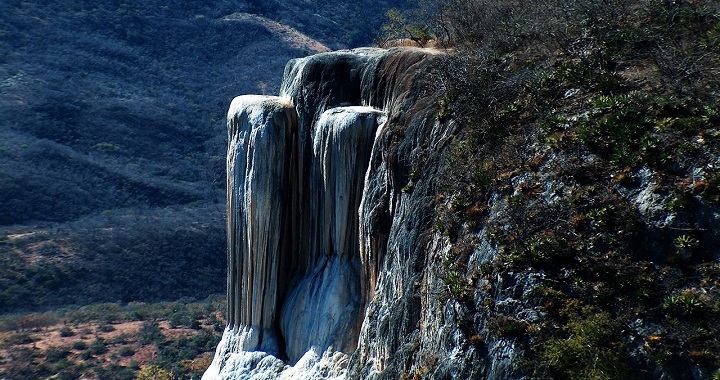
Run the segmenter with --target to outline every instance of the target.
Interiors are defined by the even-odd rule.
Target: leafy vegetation
[[[224,317],[218,314],[218,310],[224,310],[224,301],[222,296],[213,296],[201,301],[155,303],[105,304],[90,305],[40,314],[5,315],[0,318],[0,367],[4,376],[11,378],[41,378],[54,377],[69,379],[94,377],[108,379],[158,378],[153,376],[167,376],[164,378],[193,378],[201,375],[207,367],[224,328]],[[170,321],[178,315],[192,315],[198,326],[171,325]],[[64,334],[70,325],[74,331],[73,335]]]
[[[441,265],[441,285],[476,321],[462,329],[467,339],[485,326],[477,321],[491,320],[494,339],[512,339],[525,349],[525,373],[536,378],[569,379],[622,379],[661,373],[682,379],[690,370],[709,375],[719,368],[720,289],[717,284],[717,222],[703,215],[717,212],[718,111],[720,52],[715,40],[720,19],[720,5],[713,1],[573,1],[436,1],[417,12],[435,16],[423,19],[405,13],[405,23],[428,31],[437,45],[454,48],[434,71],[438,121],[460,130],[447,154],[440,192],[436,197],[436,229],[459,249],[489,256],[488,262],[459,261],[453,249]],[[533,319],[493,300],[508,284],[522,280],[533,282],[532,296],[521,298],[526,310],[541,310]],[[387,26],[397,31],[397,18]]]
[[[141,368],[136,377],[136,380],[172,380],[173,378],[172,373],[158,366],[152,365]]]

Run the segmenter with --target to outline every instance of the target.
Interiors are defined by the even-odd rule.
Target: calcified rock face
[[[315,372],[343,376],[348,357],[357,347],[362,296],[358,209],[363,195],[365,177],[377,130],[386,120],[385,111],[360,105],[361,76],[371,60],[378,61],[385,52],[378,50],[366,50],[361,52],[340,52],[293,61],[288,64],[282,97],[240,96],[233,101],[228,114],[228,149],[227,162],[228,184],[228,312],[229,324],[214,361],[203,378],[283,377],[288,378],[312,377]]]
[[[512,219],[533,214],[537,204],[541,213],[569,208],[579,180],[556,170],[577,160],[574,153],[550,151],[533,135],[513,136],[504,155],[514,151],[523,168],[497,175],[498,184],[482,191],[465,182],[450,184],[484,192],[483,219],[465,215],[462,194],[449,190],[444,181],[453,181],[449,167],[461,159],[463,140],[452,142],[458,131],[467,131],[473,125],[458,125],[465,119],[452,108],[453,118],[436,118],[438,96],[442,94],[442,75],[425,75],[436,67],[455,61],[430,50],[408,48],[387,50],[371,49],[325,53],[288,62],[279,97],[242,96],[234,100],[228,116],[228,308],[229,324],[204,379],[397,379],[402,378],[516,380],[532,378],[520,364],[529,359],[525,342],[511,331],[541,326],[548,321],[541,294],[551,276],[542,269],[518,269],[515,263],[497,271],[501,249],[492,236],[504,228],[517,228]],[[646,172],[640,188],[615,189],[653,223],[673,223],[658,205],[667,203],[668,194],[657,194],[650,172]],[[641,338],[633,350],[638,356],[638,378],[666,378],[659,368],[644,370]],[[515,200],[526,183],[538,183],[538,192],[518,206]],[[639,321],[630,336],[644,336],[657,328]],[[443,228],[444,216],[454,216],[463,228]],[[529,370],[542,377],[547,369],[541,363]],[[529,165],[538,157],[547,157],[545,164]],[[699,370],[692,378],[704,378]]]
[[[240,96],[232,102],[228,117],[229,146],[227,158],[228,192],[227,196],[228,246],[228,312],[229,324],[233,326],[252,327],[256,329],[254,334],[247,334],[248,341],[243,344],[244,349],[260,348],[260,343],[265,343],[267,349],[276,349],[273,329],[283,288],[278,287],[281,261],[289,252],[286,223],[289,219],[288,212],[292,205],[291,185],[293,141],[296,125],[296,115],[292,104],[287,100],[276,97],[252,96]]]
[[[434,99],[422,96],[423,78],[437,54],[431,50],[409,49],[362,49],[321,54],[288,62],[279,97],[241,96],[234,100],[228,113],[228,325],[213,362],[203,379],[247,379],[394,378],[423,369],[430,360],[439,365],[438,376],[503,376],[509,373],[503,363],[514,351],[501,348],[477,370],[477,357],[462,355],[455,358],[457,321],[445,314],[446,302],[427,290],[427,283],[440,281],[425,269],[436,253],[446,251],[442,238],[432,229],[439,155],[452,133],[435,119]]]
[[[356,348],[357,334],[356,324],[360,305],[360,269],[358,234],[358,209],[363,191],[364,179],[377,126],[386,120],[382,112],[366,107],[343,107],[330,109],[322,114],[313,132],[313,146],[310,170],[310,200],[308,212],[312,212],[307,238],[313,241],[312,251],[318,258],[314,266],[286,298],[281,317],[281,330],[286,342],[286,352],[292,363],[306,352],[313,348],[323,350],[332,346],[335,350],[349,354]]]

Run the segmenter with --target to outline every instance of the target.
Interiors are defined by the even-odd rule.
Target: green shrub
[[[220,337],[208,331],[203,331],[191,337],[184,337],[171,341],[159,346],[158,358],[156,362],[160,367],[170,370],[178,376],[183,377],[190,377],[192,371],[182,366],[183,360],[193,360],[199,355],[205,352],[212,352],[218,343]]]
[[[676,237],[673,242],[675,247],[678,249],[683,249],[692,248],[698,245],[698,241],[694,238],[692,236],[686,235],[681,235],[677,237]]]
[[[156,365],[149,365],[143,367],[137,374],[135,380],[172,380],[174,377],[172,373]]]
[[[101,379],[131,380],[135,380],[136,372],[133,368],[126,367],[115,363],[111,363],[106,365],[100,366],[95,371]]]
[[[624,348],[620,342],[616,341],[617,337],[613,320],[609,313],[590,306],[582,306],[578,301],[568,301],[561,313],[567,321],[562,327],[559,335],[544,338],[537,354],[538,365],[536,370],[547,369],[551,378],[582,379],[625,379],[628,369],[625,363]]]
[[[122,346],[118,352],[119,355],[123,357],[127,357],[132,356],[135,354],[135,350],[132,348],[128,346]]]
[[[91,355],[101,355],[107,353],[108,349],[103,338],[97,337],[88,347],[86,352],[87,352]]]
[[[716,205],[720,205],[720,172],[711,174],[703,184],[702,182],[701,196],[707,201],[712,204]]]
[[[194,319],[190,312],[184,309],[175,312],[170,315],[169,320],[169,327],[176,328],[182,326],[190,326]]]
[[[26,332],[21,332],[23,333],[18,333],[12,334],[5,338],[5,343],[11,345],[22,345],[32,343],[38,340],[38,338]]]
[[[454,299],[460,301],[465,301],[471,294],[471,288],[469,285],[468,280],[461,275],[458,271],[452,270],[443,278],[443,281],[447,294]]]
[[[689,195],[681,194],[670,201],[667,206],[670,211],[677,212],[689,209],[694,205],[694,201]]]
[[[687,290],[675,295],[670,295],[664,298],[662,304],[663,309],[671,313],[676,316],[687,317],[695,317],[699,316],[709,309],[706,303],[706,298],[700,292],[692,290]]]
[[[88,360],[92,358],[93,356],[92,352],[88,349],[80,353],[80,358],[84,360]]]
[[[505,338],[520,338],[525,337],[530,333],[534,331],[534,327],[527,322],[511,317],[500,315],[493,322],[494,329],[497,336]]]
[[[159,343],[163,342],[165,338],[161,331],[159,324],[156,322],[144,322],[139,332],[139,340],[141,344]]]
[[[68,326],[64,326],[60,329],[59,333],[61,337],[71,337],[75,335],[75,331],[70,327]]]
[[[45,350],[46,360],[51,363],[54,363],[66,358],[70,354],[70,350],[64,347],[50,347]]]
[[[117,344],[121,345],[126,344],[130,341],[131,341],[131,335],[127,333],[121,333],[116,336],[109,342],[112,344]]]
[[[654,141],[656,137],[652,134],[652,127],[655,123],[648,111],[649,102],[646,95],[636,92],[613,96],[600,95],[592,100],[591,105],[596,113],[587,116],[586,120],[578,126],[578,136],[581,142],[587,146],[596,148],[614,163],[622,167],[635,165],[651,154],[655,145]]]

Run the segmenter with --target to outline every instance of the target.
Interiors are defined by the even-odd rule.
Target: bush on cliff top
[[[417,14],[433,14],[432,18],[413,18],[411,13],[386,29],[397,37],[415,38],[413,31],[421,30],[454,51],[434,71],[439,122],[451,120],[461,125],[445,167],[435,226],[457,246],[477,247],[476,233],[482,229],[500,254],[476,273],[465,262],[448,264],[445,282],[453,299],[498,321],[525,321],[500,312],[489,299],[483,309],[474,305],[472,293],[492,292],[478,287],[459,290],[458,284],[480,284],[479,278],[495,278],[513,273],[542,274],[543,283],[526,302],[539,304],[544,315],[538,323],[508,334],[506,324],[499,324],[495,338],[516,340],[526,351],[527,372],[537,378],[570,379],[620,379],[646,372],[682,376],[692,369],[711,374],[720,367],[720,293],[714,225],[701,215],[717,208],[720,172],[714,167],[720,148],[718,96],[720,92],[720,3],[713,1],[511,1],[458,0],[423,2]],[[664,199],[657,212],[673,217],[670,226],[658,226],[639,210],[631,195],[649,186]],[[489,212],[500,201],[502,215]]]

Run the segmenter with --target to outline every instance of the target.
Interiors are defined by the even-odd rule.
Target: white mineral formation
[[[311,272],[307,274],[289,295],[283,307],[281,319],[281,329],[286,341],[286,352],[291,362],[295,362],[312,348],[321,353],[331,346],[337,351],[349,354],[355,349],[358,331],[353,328],[356,324],[360,305],[360,270],[358,218],[358,210],[363,190],[364,179],[377,126],[384,121],[384,115],[378,111],[365,107],[344,107],[331,109],[323,113],[315,127],[313,138],[313,152],[310,172],[311,204],[310,211],[314,211],[310,230],[301,232],[301,237],[313,239],[314,256],[320,258]]]
[[[491,314],[471,313],[468,307],[444,297],[444,258],[451,248],[446,235],[436,226],[437,198],[444,186],[439,172],[455,128],[453,122],[442,123],[436,116],[437,99],[427,73],[444,60],[438,51],[409,48],[383,50],[371,48],[324,53],[288,62],[279,97],[244,96],[234,99],[228,114],[228,325],[204,380],[249,379],[384,379],[424,373],[423,377],[437,379],[520,379],[524,375],[513,368],[518,352],[513,341],[495,337],[489,330]],[[506,300],[505,305],[517,305],[513,298],[538,284],[531,279],[497,278],[495,299]],[[490,243],[472,255],[484,258],[476,262],[490,262],[498,251]],[[480,337],[483,345],[467,344],[469,336]],[[476,308],[486,300],[476,295]],[[473,321],[472,329],[465,330],[466,321]]]
[[[242,332],[244,339],[240,347],[245,350],[260,348],[274,352],[278,351],[273,328],[282,291],[278,286],[281,257],[288,250],[282,238],[290,202],[292,139],[296,122],[295,110],[288,100],[276,97],[256,96],[241,96],[233,100],[228,114],[227,197],[228,265],[228,311],[229,325]]]
[[[354,106],[328,108],[307,129],[311,144],[300,144],[298,137],[298,115],[290,97],[240,96],[233,100],[228,115],[227,195],[228,251],[228,326],[211,365],[202,379],[294,379],[343,378],[349,356],[356,348],[359,329],[361,298],[358,211],[363,194],[364,181],[377,128],[386,120],[383,112],[367,107]],[[308,203],[301,204],[302,196]],[[301,166],[299,157],[305,160]]]

